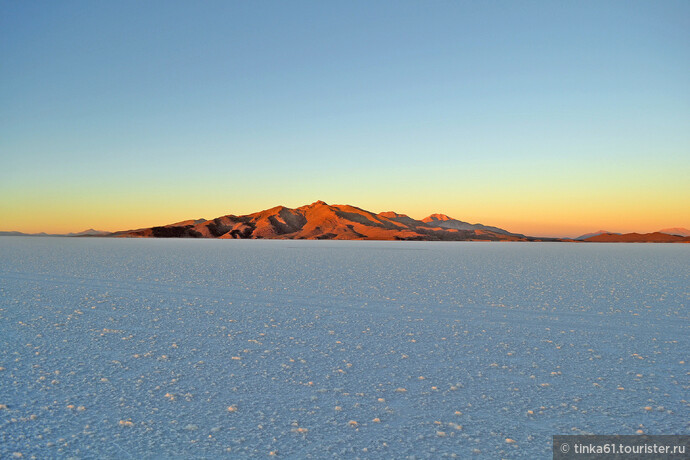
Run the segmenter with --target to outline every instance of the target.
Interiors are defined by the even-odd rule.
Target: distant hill
[[[690,236],[690,230],[686,228],[678,227],[674,227],[676,228],[668,228],[660,230],[658,232],[663,233],[671,235],[683,236],[685,237]]]
[[[577,240],[583,240],[596,236],[603,234],[621,235],[618,233],[610,232],[606,230],[600,230],[595,232],[584,234],[574,239]]]
[[[68,237],[91,236],[108,236],[111,232],[101,231],[90,229],[84,231],[76,233],[58,234],[48,234],[44,232],[30,234],[16,231],[0,231],[0,236],[21,236],[44,237]]]
[[[329,205],[321,200],[311,204],[293,209],[281,206],[242,216],[228,215],[209,220],[184,221],[168,225],[114,233],[110,236],[127,237],[183,238],[208,238],[295,239],[374,240],[401,240],[456,241],[470,240],[501,241],[538,240],[494,227],[476,225],[469,228],[452,228],[452,222],[461,222],[448,218],[442,222],[438,219],[432,219],[428,222],[413,219],[406,215],[393,212],[374,213],[360,208],[348,205]]]
[[[48,234],[44,232],[36,233],[32,233],[32,234],[15,231],[2,231],[1,233],[0,231],[0,236],[25,236],[42,237],[65,236],[67,235],[55,234]]]
[[[588,238],[582,241],[589,242],[626,242],[649,243],[672,243],[676,242],[681,243],[690,243],[690,237],[685,237],[658,232],[644,234],[636,233],[619,234],[605,233]]]
[[[81,232],[75,233],[69,233],[64,236],[103,236],[111,234],[109,233],[111,232],[101,231],[92,229],[88,229]]]

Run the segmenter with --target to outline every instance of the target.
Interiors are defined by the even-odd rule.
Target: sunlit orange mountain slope
[[[110,236],[129,237],[157,237],[228,238],[371,240],[418,240],[441,241],[479,240],[493,241],[508,240],[514,241],[543,240],[512,233],[495,227],[488,227],[478,224],[472,225],[443,216],[443,221],[432,216],[421,221],[394,212],[374,213],[349,205],[328,205],[320,200],[312,204],[293,209],[280,206],[255,213],[241,216],[228,215],[209,220],[202,219],[185,221],[163,226],[114,233]]]

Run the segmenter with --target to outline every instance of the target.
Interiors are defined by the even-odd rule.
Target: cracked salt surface
[[[552,434],[690,434],[688,307],[690,295],[690,245],[271,241],[128,240],[1,237],[0,252],[0,458],[52,458],[253,457],[314,458],[335,457],[388,458],[499,457],[550,458]]]

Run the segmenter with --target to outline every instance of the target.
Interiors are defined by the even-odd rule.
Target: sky
[[[435,1],[146,1],[68,1],[0,2],[0,231],[72,232],[92,228],[111,231],[160,225],[193,218],[249,213],[280,205],[296,207],[318,200],[357,206],[374,212],[395,211],[420,219],[437,211],[462,220],[540,236],[575,236],[595,230],[652,232],[666,227],[690,227],[690,3],[686,1]]]

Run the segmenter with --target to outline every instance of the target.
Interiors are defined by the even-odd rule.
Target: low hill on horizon
[[[686,237],[658,232],[653,232],[644,234],[636,233],[619,234],[609,233],[603,233],[581,240],[585,242],[625,242],[629,243],[633,242],[642,243],[690,243],[690,237]]]
[[[96,230],[92,229],[88,229],[81,232],[74,233],[72,232],[64,234],[49,234],[45,232],[35,233],[25,233],[17,231],[0,231],[0,236],[21,236],[44,237],[71,237],[94,236],[109,236],[112,232]]]
[[[665,234],[681,236],[685,237],[690,236],[690,229],[685,228],[681,227],[676,227],[672,228],[667,228],[659,230],[660,233],[665,233]]]
[[[598,230],[598,231],[585,234],[579,236],[575,238],[574,239],[579,241],[588,239],[589,238],[600,235],[605,234],[620,235],[620,233],[611,232],[606,230]]]

